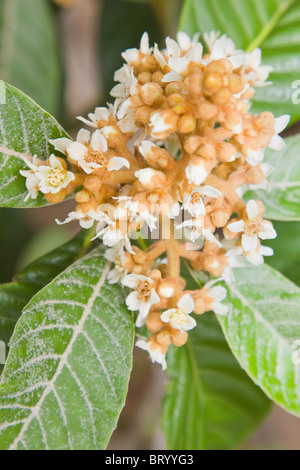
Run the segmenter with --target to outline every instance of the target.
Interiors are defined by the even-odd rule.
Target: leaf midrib
[[[99,294],[101,288],[104,284],[111,266],[111,263],[107,263],[98,282],[94,287],[93,292],[84,310],[83,311],[82,316],[77,326],[77,334],[73,335],[69,344],[61,357],[61,359],[57,369],[54,375],[47,385],[37,403],[32,409],[30,415],[28,415],[24,421],[20,432],[10,447],[11,450],[15,450],[18,444],[22,439],[32,420],[38,415],[43,402],[47,396],[50,391],[51,391],[56,380],[63,368],[67,363],[68,357],[72,350],[74,344],[77,338],[83,329],[84,325],[97,297]]]
[[[268,22],[264,27],[260,33],[250,44],[247,49],[247,52],[252,52],[256,48],[260,46],[263,42],[271,33],[274,29],[282,17],[292,6],[296,0],[287,0],[280,4],[278,8]]]

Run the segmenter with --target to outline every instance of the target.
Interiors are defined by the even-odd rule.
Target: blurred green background
[[[113,72],[122,65],[121,52],[128,47],[138,47],[141,35],[146,29],[149,33],[151,42],[156,42],[161,45],[165,35],[175,36],[182,2],[177,0],[0,0],[0,78],[16,86],[36,100],[39,104],[56,117],[71,135],[75,135],[79,125],[76,116],[85,115],[96,107],[109,101],[109,92],[113,85]],[[30,262],[68,240],[79,230],[76,224],[58,227],[54,222],[55,216],[62,220],[75,203],[68,201],[58,206],[32,210],[0,209],[0,282],[8,282],[18,270]],[[143,353],[137,351],[128,399],[120,420],[119,426],[110,443],[111,449],[164,449],[164,439],[159,427],[160,400],[164,392],[165,378],[158,367],[153,367]],[[246,448],[299,449],[300,421],[274,406],[274,411],[256,436],[246,444]],[[296,222],[274,223],[279,237],[268,244],[275,249],[275,256],[267,262],[300,286],[300,223]],[[300,130],[294,126],[287,131],[288,136]]]

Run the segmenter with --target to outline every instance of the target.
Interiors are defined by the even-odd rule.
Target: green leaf
[[[40,159],[44,160],[48,158],[50,154],[50,146],[48,143],[49,139],[53,139],[61,137],[67,137],[67,134],[53,117],[41,108],[30,98],[17,89],[12,86],[0,81],[0,206],[9,207],[37,207],[48,204],[45,198],[40,194],[36,200],[30,199],[26,202],[23,201],[27,193],[25,182],[25,178],[18,173],[22,169],[29,169],[21,156],[27,155],[32,156],[36,154]]]
[[[244,195],[247,200],[254,198],[261,200],[264,204],[266,209],[266,217],[270,219],[287,221],[300,220],[300,135],[286,138],[286,147],[280,152],[276,152],[270,149],[266,150],[264,162],[271,164],[275,169],[273,173],[267,178],[270,185],[270,191],[260,190],[249,191]]]
[[[61,101],[61,86],[62,80],[61,73],[58,37],[58,30],[55,17],[50,4],[47,0],[0,0],[0,77],[4,80],[19,88],[34,99],[43,107],[53,114],[57,114]]]
[[[21,314],[22,310],[32,297],[40,290],[77,259],[85,249],[87,237],[85,231],[81,231],[75,238],[61,247],[36,260],[14,277],[14,281],[10,283],[0,285],[0,302],[1,306],[0,315],[0,340],[8,344],[14,329],[15,325]]]
[[[230,310],[227,317],[218,317],[228,342],[234,354],[242,367],[270,398],[289,412],[300,417],[300,365],[298,359],[300,332],[300,288],[269,266],[265,265],[260,267],[248,267],[236,269],[236,281],[228,286],[228,295],[226,301]]]
[[[212,312],[196,317],[197,327],[189,333],[189,339],[187,344],[180,348],[171,348],[167,357],[168,367],[167,371],[170,378],[166,396],[163,403],[163,426],[166,436],[168,449],[177,450],[190,450],[231,449],[237,447],[257,426],[268,410],[269,406],[269,401],[261,390],[252,381],[241,368],[229,348],[221,328]],[[187,269],[183,265],[182,274],[187,281],[189,289],[199,288],[198,281],[192,279]]]
[[[256,428],[269,409],[269,401],[259,388],[253,383],[241,368],[231,352],[227,344],[221,329],[213,313],[204,314],[199,320],[197,327],[190,333],[187,345],[180,348],[172,348],[168,354],[168,372],[170,379],[166,396],[163,403],[163,426],[166,436],[168,449],[175,450],[195,450],[230,449],[235,448]]]
[[[300,117],[300,106],[292,103],[292,96],[295,91],[292,84],[299,79],[300,73],[300,0],[209,0],[185,0],[179,28],[191,34],[199,31],[202,33],[214,30],[225,33],[235,41],[237,47],[251,52],[257,47],[262,49],[264,65],[271,65],[275,71],[270,75],[273,85],[260,89],[256,89],[253,108],[255,114],[268,110],[274,113],[275,117],[289,113],[292,117],[290,124],[297,121]]]
[[[25,309],[23,314],[17,325],[10,344],[11,348],[3,374],[0,386],[0,449],[82,449],[91,450],[104,448],[115,426],[125,401],[132,360],[133,334],[133,318],[126,309],[121,287],[117,285],[111,286],[105,281],[111,265],[104,258],[100,249],[96,249],[70,267],[35,296]]]
[[[275,222],[274,226],[277,232],[277,238],[273,240],[268,240],[268,246],[274,249],[274,256],[266,258],[267,263],[282,273],[282,274],[295,283],[300,287],[300,222]]]

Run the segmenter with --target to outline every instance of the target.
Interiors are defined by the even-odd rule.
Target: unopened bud
[[[151,168],[147,168],[135,172],[135,175],[143,186],[147,189],[154,189],[157,187],[163,187],[166,182],[166,176],[161,172],[154,170]]]
[[[175,330],[175,328],[172,332],[171,339],[174,346],[179,347],[183,346],[187,342],[188,338],[188,333],[185,331]]]
[[[191,114],[189,113],[187,113],[185,114],[179,118],[178,123],[178,131],[181,133],[190,133],[194,131],[196,127],[196,121],[195,117]]]
[[[152,75],[152,81],[156,83],[161,86],[162,84],[162,80],[164,76],[163,72],[157,71]]]
[[[168,329],[162,329],[156,336],[156,342],[162,346],[169,346],[171,343],[171,335]]]
[[[96,192],[97,191],[101,188],[102,182],[100,178],[96,176],[87,176],[84,182],[84,187],[88,190],[92,192]]]
[[[241,76],[233,73],[228,75],[227,74],[228,83],[228,87],[229,91],[233,94],[241,93],[245,87],[245,84]]]
[[[231,97],[231,94],[229,90],[225,88],[223,88],[223,89],[213,96],[212,99],[214,103],[220,106],[224,105],[228,103]]]
[[[163,93],[162,89],[158,84],[153,82],[149,82],[142,86],[141,91],[141,97],[143,102],[147,105],[152,106],[153,104],[157,104],[161,101]]]
[[[77,193],[76,192],[75,199],[77,203],[85,203],[89,201],[90,200],[91,194],[87,189],[82,189],[82,190]]]
[[[222,90],[223,86],[223,78],[221,74],[216,72],[206,72],[204,76],[203,83],[203,89],[206,95],[210,96],[214,95],[218,93]]]
[[[227,222],[230,216],[228,213],[223,210],[219,209],[211,213],[210,216],[213,223],[217,228],[223,227]]]
[[[138,80],[142,85],[147,83],[151,81],[152,76],[151,73],[147,72],[143,72],[138,75]]]
[[[158,333],[165,325],[161,320],[161,312],[150,312],[147,318],[146,325],[148,329],[151,333]]]

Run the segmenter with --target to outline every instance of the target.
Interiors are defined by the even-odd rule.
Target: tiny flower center
[[[151,292],[151,288],[149,282],[147,281],[140,281],[140,282],[137,288],[138,295],[138,299],[140,300],[147,301],[150,299]]]
[[[104,156],[101,152],[96,151],[91,148],[89,148],[89,150],[88,154],[85,159],[88,162],[93,162],[101,166],[107,166],[109,162],[108,158]]]
[[[196,204],[201,202],[201,197],[199,193],[198,192],[194,192],[191,194],[191,198],[190,200],[191,204]]]
[[[261,230],[261,224],[259,219],[257,218],[255,218],[245,223],[244,232],[245,234],[249,236],[258,235],[258,234]]]
[[[186,311],[185,313],[182,309],[177,309],[176,312],[173,313],[172,318],[174,321],[178,326],[182,327],[186,324],[188,315],[187,315]]]
[[[65,172],[57,168],[54,168],[49,172],[47,176],[47,183],[54,187],[58,187],[64,182],[65,178]]]

